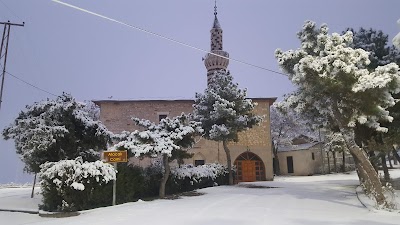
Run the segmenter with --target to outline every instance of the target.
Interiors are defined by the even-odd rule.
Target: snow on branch
[[[131,118],[135,123],[146,129],[142,132],[137,130],[133,132],[120,135],[121,141],[114,146],[115,149],[121,149],[121,148],[129,150],[137,157],[144,155],[149,155],[154,157],[163,154],[172,155],[172,151],[190,147],[194,144],[194,136],[202,133],[201,123],[193,121],[189,121],[189,116],[182,113],[181,115],[173,118],[164,118],[157,124],[147,120],[136,118]]]

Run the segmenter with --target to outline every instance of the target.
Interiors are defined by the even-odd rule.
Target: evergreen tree
[[[392,122],[381,121],[382,125],[388,128],[388,132],[384,134],[376,132],[376,131],[366,126],[357,123],[356,136],[358,143],[366,145],[368,144],[370,152],[370,156],[371,161],[376,168],[379,167],[375,164],[379,161],[385,162],[384,158],[387,152],[394,150],[393,145],[399,143],[400,135],[400,104],[398,101],[394,106],[387,108],[393,118]],[[389,44],[388,36],[381,31],[377,31],[371,28],[369,29],[360,28],[358,32],[351,29],[347,29],[353,32],[353,42],[350,46],[354,48],[360,48],[368,52],[371,63],[366,67],[370,70],[374,70],[379,66],[382,66],[393,62],[400,66],[400,51],[393,46]],[[385,170],[385,178],[389,177],[387,168],[386,167],[386,163],[382,164],[382,165]],[[382,160],[378,160],[373,151],[379,151],[378,157]],[[392,97],[399,99],[400,95],[395,93]],[[396,158],[398,155],[396,151],[392,151]]]
[[[12,124],[5,128],[2,133],[5,139],[14,139],[16,150],[25,164],[25,171],[36,173],[40,171],[40,165],[46,162],[55,162],[66,159],[74,159],[80,155],[84,161],[94,161],[99,159],[99,150],[105,150],[110,139],[111,134],[101,122],[93,119],[90,115],[84,103],[78,102],[70,95],[65,93],[54,100],[46,100],[27,106],[25,110],[20,112],[19,115]]]
[[[371,70],[373,70],[379,66],[382,66],[393,62],[399,65],[400,63],[400,55],[398,50],[393,46],[388,44],[388,35],[383,33],[381,30],[376,30],[371,28],[369,29],[360,28],[357,32],[349,27],[343,34],[350,30],[353,34],[353,42],[349,46],[355,49],[360,48],[368,52],[369,52],[369,57],[370,63],[366,67]]]
[[[357,122],[373,128],[379,132],[387,132],[387,128],[381,126],[380,121],[393,121],[387,109],[395,104],[392,94],[400,91],[400,75],[398,65],[392,63],[370,71],[366,68],[370,62],[368,52],[361,49],[350,48],[353,38],[352,32],[346,32],[343,36],[336,33],[329,35],[327,25],[322,25],[318,30],[313,22],[307,21],[298,35],[302,46],[296,50],[291,50],[284,52],[278,49],[275,54],[280,66],[298,89],[286,97],[284,101],[280,103],[280,108],[293,108],[298,112],[320,122],[325,126],[334,126],[338,128],[355,160],[361,181],[367,192],[374,197],[378,205],[385,207],[390,207],[384,195],[381,183],[365,153],[355,142],[354,128]]]
[[[400,50],[400,31],[392,40],[393,45],[398,49]],[[397,22],[400,28],[400,18]]]
[[[130,150],[136,158],[142,156],[157,157],[161,157],[164,169],[163,176],[160,183],[159,195],[160,199],[165,197],[165,186],[170,174],[170,167],[169,162],[173,160],[187,157],[186,150],[195,144],[195,136],[199,134],[203,131],[199,122],[191,121],[188,120],[188,116],[182,113],[182,115],[172,118],[164,118],[158,124],[145,120],[137,118],[131,118],[138,126],[145,128],[144,132],[137,130],[131,133],[125,133],[119,137],[121,141],[115,145],[115,149],[123,149]]]
[[[202,126],[204,130],[204,137],[209,140],[218,141],[222,141],[224,150],[226,154],[229,174],[229,185],[233,184],[232,164],[228,142],[233,141],[238,143],[238,133],[254,126],[261,122],[261,117],[255,116],[252,112],[255,106],[250,99],[246,99],[246,95],[247,91],[239,89],[237,84],[232,82],[233,79],[229,72],[221,71],[215,72],[204,94],[196,93],[196,97],[194,107],[194,120],[202,123]]]

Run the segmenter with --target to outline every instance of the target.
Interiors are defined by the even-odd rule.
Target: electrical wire
[[[16,79],[34,88],[46,93],[54,96],[56,97],[58,96],[54,94],[41,88],[26,81],[21,78],[19,78],[19,77],[12,74],[6,71],[5,73],[6,73]]]
[[[246,65],[267,71],[286,76],[286,74],[270,69],[260,66],[243,61],[228,57],[222,56],[217,54],[188,44],[168,37],[159,34],[139,27],[108,17],[79,7],[74,5],[70,4],[57,0],[51,0],[54,2],[86,13],[96,16],[100,18],[126,26],[157,37],[177,44],[199,51],[213,55],[233,61]]]

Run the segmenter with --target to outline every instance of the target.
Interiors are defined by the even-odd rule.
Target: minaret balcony
[[[207,70],[216,69],[226,69],[229,63],[229,59],[226,59],[229,57],[229,53],[225,51],[221,50],[212,50],[214,51],[210,51],[215,54],[211,54],[209,53],[205,56],[204,60],[204,63],[207,69]],[[224,57],[219,57],[218,55],[222,56]],[[225,57],[227,58],[222,58]]]

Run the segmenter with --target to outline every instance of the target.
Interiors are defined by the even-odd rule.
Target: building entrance
[[[246,182],[261,181],[265,180],[265,169],[264,164],[260,157],[255,154],[251,152],[244,152],[236,158],[234,164],[236,167],[236,172],[235,181],[236,183],[241,182]]]

